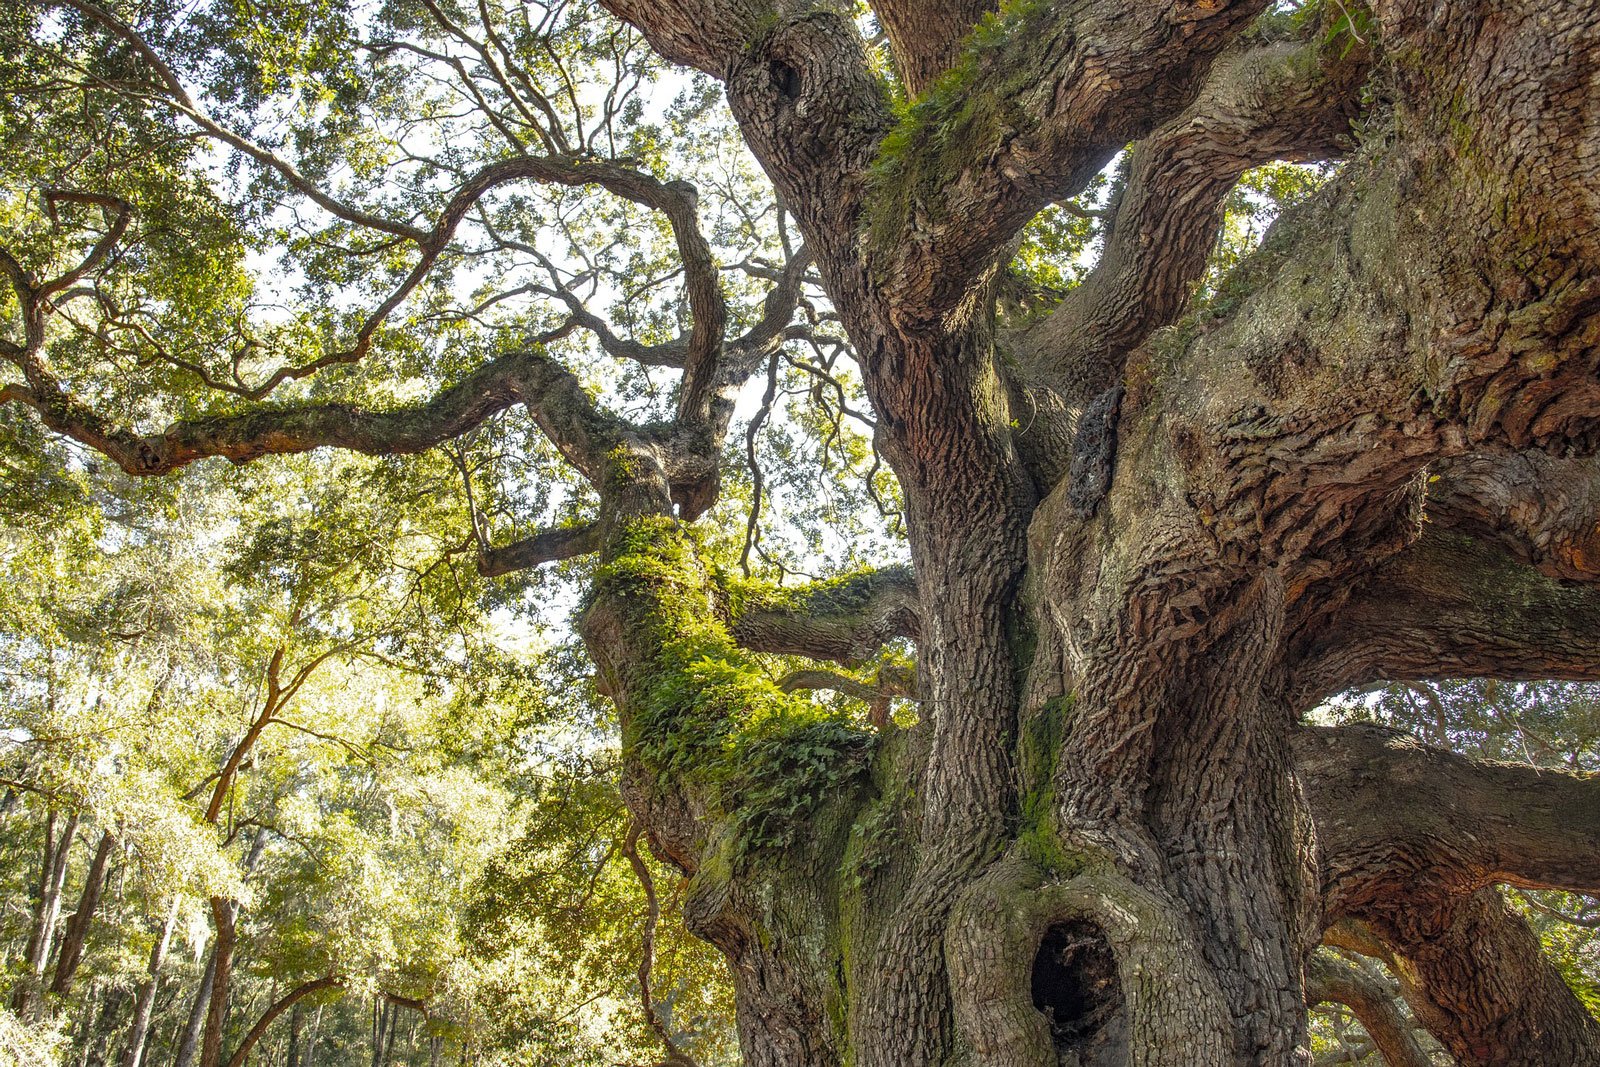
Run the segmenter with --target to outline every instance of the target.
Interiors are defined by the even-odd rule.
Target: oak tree
[[[1393,961],[1415,1014],[1462,1065],[1600,1062],[1600,1030],[1493,887],[1600,889],[1600,793],[1583,776],[1472,761],[1374,726],[1316,727],[1305,716],[1334,693],[1385,679],[1599,677],[1600,10],[1587,0],[1347,0],[1274,4],[1264,0],[874,0],[869,7],[784,0],[608,0],[601,3],[167,4],[158,0],[33,0],[6,13],[6,403],[140,476],[333,446],[384,456],[451,449],[474,502],[464,541],[486,575],[587,558],[580,631],[622,729],[625,801],[651,849],[691,877],[686,919],[731,961],[746,1064],[1306,1064],[1306,997],[1339,994],[1307,961],[1323,938]],[[809,376],[832,415],[861,418],[897,484],[856,455],[863,493],[902,511],[911,566],[855,571],[807,586],[743,578],[713,551],[725,524],[701,522],[726,486],[762,499],[738,470],[788,373]],[[1274,162],[1337,164],[1226,274],[1208,270],[1230,197],[1247,171]],[[874,728],[806,695],[824,685],[874,705]],[[916,726],[895,727],[891,701],[916,697]],[[753,508],[743,561],[761,563]],[[756,416],[734,418],[764,382]]]

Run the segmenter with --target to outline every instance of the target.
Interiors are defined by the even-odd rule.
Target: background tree
[[[539,812],[521,799],[555,767],[590,794],[615,794],[614,762],[529,673],[543,646],[532,620],[490,622],[456,611],[457,583],[432,584],[452,560],[415,501],[438,487],[391,477],[362,459],[333,477],[324,463],[292,464],[230,486],[198,472],[175,483],[132,483],[118,472],[74,470],[54,497],[22,469],[0,517],[8,615],[0,651],[8,683],[0,703],[4,889],[0,944],[10,972],[0,986],[9,1005],[26,993],[29,1029],[7,1014],[0,1055],[51,1064],[200,1062],[208,1017],[216,1018],[215,1062],[283,1062],[361,1065],[467,1062],[497,1048],[498,1020],[515,1006],[524,1019],[563,1016],[590,1031],[590,1051],[654,1049],[629,988],[639,958],[645,896],[616,857],[606,910],[579,899],[560,902],[565,945],[606,944],[580,983],[538,947],[539,929],[520,929],[500,941],[534,990],[501,994],[491,960],[457,934],[465,898],[491,899],[484,869]],[[40,928],[36,878],[47,828],[60,872],[54,956],[25,951]],[[568,1042],[548,1023],[513,1044],[537,1062]],[[726,1042],[729,1026],[713,1019],[688,1036],[692,1047]],[[397,503],[418,531],[406,545],[386,527]],[[677,989],[687,980],[666,956],[656,973]],[[213,930],[220,900],[232,938]],[[468,627],[472,641],[451,640],[449,624]],[[595,821],[615,822],[615,800]]]
[[[1593,679],[1598,656],[1593,499],[1600,237],[1595,72],[1600,15],[1585,1],[1271,5],[1267,0],[806,6],[745,0],[609,0],[605,7],[411,4],[183,8],[41,0],[7,15],[7,233],[9,402],[136,475],[336,447],[387,457],[438,450],[462,475],[464,543],[486,575],[592,554],[579,629],[621,726],[623,796],[655,854],[691,877],[684,916],[730,960],[747,1063],[1292,1064],[1309,1058],[1306,964],[1324,936],[1403,963],[1416,1015],[1461,1064],[1592,1063],[1597,1026],[1492,886],[1593,891],[1597,797],[1581,774],[1486,764],[1367,726],[1323,728],[1302,720],[1329,695],[1386,678]],[[911,560],[798,587],[758,551],[766,477],[751,469],[748,521],[714,513],[747,384],[746,461],[755,460],[786,368],[816,380],[824,456],[903,529]],[[1206,271],[1240,177],[1271,161],[1341,164],[1328,180],[1241,194],[1300,199],[1226,275]],[[834,499],[817,494],[809,554],[893,564],[829,529]],[[891,700],[918,697],[916,728],[888,731]],[[689,70],[672,105],[656,93],[663,62]],[[846,431],[866,423],[896,487]],[[805,696],[822,683],[875,709],[876,731],[856,705]],[[733,148],[737,134],[771,184],[764,188]],[[1061,262],[1093,241],[1093,267]]]

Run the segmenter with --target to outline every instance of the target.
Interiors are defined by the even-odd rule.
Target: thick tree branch
[[[887,35],[894,61],[908,95],[914,98],[930,86],[960,59],[966,39],[985,13],[1000,6],[989,0],[875,0],[871,6]]]
[[[1371,725],[1300,729],[1293,740],[1298,766],[1318,830],[1326,941],[1387,961],[1416,1016],[1465,1067],[1529,1067],[1600,1063],[1600,1028],[1544,956],[1528,924],[1509,909],[1494,883],[1595,893],[1600,890],[1600,781],[1591,775],[1475,760],[1423,745],[1401,732]]]
[[[500,547],[486,549],[477,557],[477,568],[480,574],[486,577],[500,576],[548,562],[567,559],[597,551],[601,546],[600,524],[591,522],[582,525],[549,529]]]
[[[1431,525],[1492,542],[1552,578],[1567,582],[1600,585],[1600,457],[1560,459],[1542,452],[1467,454],[1431,466],[1425,515]]]
[[[930,319],[956,307],[1014,234],[1046,204],[1075,195],[1120,147],[1142,136],[1186,106],[1215,57],[1266,6],[1259,0],[1222,0],[1213,4],[1106,2],[1027,6],[972,36],[955,70],[927,90],[886,144],[874,175],[869,214],[879,277],[898,280],[896,298],[907,313],[924,309]]]
[[[1461,1067],[1592,1067],[1600,1062],[1600,1027],[1545,955],[1536,935],[1492,886],[1453,900],[1450,908],[1432,911],[1423,923],[1413,922],[1400,911],[1366,913],[1361,921],[1344,920],[1329,931],[1326,941],[1382,959],[1399,979],[1401,993],[1419,1022],[1435,1036]]]
[[[1521,680],[1600,680],[1600,588],[1564,585],[1512,557],[1495,544],[1429,529],[1420,540],[1377,568],[1329,612],[1313,614],[1288,643],[1292,706],[1305,709],[1340,691],[1376,681],[1476,676]]]
[[[1432,1067],[1432,1061],[1416,1039],[1409,1021],[1404,1018],[1396,1005],[1396,994],[1356,967],[1324,952],[1314,956],[1307,967],[1307,1002],[1311,1005],[1330,1001],[1346,1005],[1353,1011],[1381,1054],[1387,1067]]]
[[[1246,169],[1274,160],[1305,161],[1338,157],[1350,144],[1352,121],[1360,111],[1356,93],[1370,69],[1371,53],[1367,48],[1340,53],[1340,42],[1327,40],[1321,26],[1313,26],[1308,41],[1235,44],[1214,63],[1196,99],[1181,114],[1134,146],[1126,186],[1118,202],[1100,262],[1082,284],[1068,292],[1058,309],[1016,341],[1038,366],[1079,398],[1093,395],[1120,378],[1124,356],[1154,330],[1178,318],[1214,247],[1227,195]]]
[[[1324,904],[1329,920],[1384,904],[1401,905],[1421,922],[1433,901],[1466,895],[1495,883],[1600,894],[1600,778],[1551,769],[1479,761],[1424,745],[1403,732],[1370,724],[1299,729],[1293,738],[1297,760],[1317,822],[1324,873]]]
[[[0,401],[18,401],[35,409],[47,427],[97,449],[132,475],[162,475],[201,458],[220,456],[241,464],[268,454],[293,454],[321,447],[339,447],[374,455],[422,452],[471,429],[519,402],[526,405],[540,426],[569,460],[591,479],[601,478],[604,456],[626,430],[625,423],[599,410],[571,372],[538,350],[502,355],[423,404],[385,411],[367,410],[344,404],[268,406],[235,414],[177,421],[160,433],[140,434],[112,426],[101,414],[63,392],[44,369],[31,375],[30,387],[15,385],[0,386]]]
[[[915,583],[909,568],[893,567],[795,589],[781,589],[743,595],[734,605],[730,633],[740,646],[757,651],[802,655],[854,665],[862,662],[875,650],[896,637],[917,638],[920,608]]]
[[[1393,70],[1404,105],[1320,193],[1280,217],[1257,252],[1224,282],[1205,314],[1150,340],[1129,363],[1118,459],[1159,448],[1175,474],[1168,515],[1189,526],[1189,541],[1254,560],[1292,561],[1291,610],[1313,611],[1298,600],[1335,597],[1339,586],[1415,540],[1429,465],[1455,456],[1508,448],[1588,456],[1600,443],[1600,232],[1592,202],[1578,193],[1600,179],[1600,155],[1572,150],[1596,136],[1580,119],[1600,26],[1600,10],[1581,4],[1564,7],[1557,40],[1521,51],[1513,42],[1544,41],[1550,25],[1529,11],[1394,3],[1378,5],[1389,54],[1406,57]],[[1507,211],[1482,176],[1502,168],[1534,168],[1553,177],[1525,210]],[[1110,496],[1114,516],[1136,523],[1133,484]],[[1551,120],[1530,127],[1517,109],[1533,102]],[[1153,510],[1148,494],[1136,506],[1145,517]]]

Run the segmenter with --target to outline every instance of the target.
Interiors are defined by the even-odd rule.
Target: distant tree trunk
[[[69,995],[76,972],[80,964],[88,932],[104,886],[108,859],[117,840],[110,831],[104,831],[97,847],[76,907],[66,926],[50,992],[63,998]]]
[[[83,1061],[84,1067],[104,1067],[106,1049],[116,1031],[116,1019],[128,994],[121,987],[113,987],[107,992],[98,1017],[89,1034]]]
[[[397,1010],[394,1006],[380,996],[374,1000],[374,1016],[372,1042],[372,1067],[383,1067],[387,1055],[386,1038],[392,1043],[392,1035],[394,1023],[393,1017]]]
[[[310,1038],[306,1043],[303,1055],[304,1061],[304,1067],[314,1067],[316,1046],[320,1033],[320,1023],[325,1005],[319,1004],[312,1023]]]
[[[300,1003],[296,1001],[291,1011],[288,1040],[285,1061],[286,1067],[299,1067],[299,1038],[302,1021],[302,1011]]]
[[[56,816],[52,809],[47,815],[38,898],[27,948],[25,977],[19,985],[15,999],[15,1010],[20,1017],[28,1018],[35,1012],[37,995],[49,957],[56,922],[59,916],[60,896],[65,876],[72,838],[80,817],[73,812],[58,838],[53,835]]]
[[[195,1056],[213,989],[218,949],[213,944],[198,988],[195,994],[174,1060],[174,1067],[190,1067]]]
[[[200,1067],[219,1067],[221,1053],[221,1044],[226,1016],[233,955],[236,944],[235,903],[222,897],[211,897],[210,904],[216,928],[212,993],[209,1002],[201,1047]]]
[[[77,1012],[77,1018],[72,1030],[71,1045],[78,1063],[81,1067],[88,1044],[92,1036],[96,1017],[104,996],[104,990],[96,983],[82,1000]]]
[[[162,967],[178,913],[179,897],[174,892],[167,917],[151,950],[147,980],[140,988],[133,1019],[129,1028],[127,1044],[122,1061],[122,1067],[137,1067],[143,1054]]]
[[[216,928],[216,941],[213,953],[213,982],[201,1048],[200,1067],[217,1067],[221,1061],[221,1044],[226,1017],[234,949],[237,941],[236,924],[238,902],[215,896],[209,899]],[[254,870],[263,852],[266,839],[265,830],[256,834],[242,872],[247,876]]]

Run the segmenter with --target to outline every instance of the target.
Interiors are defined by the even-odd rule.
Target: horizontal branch
[[[730,631],[738,645],[755,651],[806,656],[854,665],[864,661],[878,648],[898,637],[918,638],[920,608],[915,582],[908,567],[891,567],[793,589],[778,589],[742,594],[734,605]]]
[[[1331,728],[1301,728],[1294,737],[1294,750],[1317,826],[1324,873],[1324,902],[1329,921],[1390,903],[1425,914],[1430,900],[1469,894],[1494,883],[1600,894],[1600,778],[1546,768],[1481,761],[1427,746],[1403,732],[1368,724]]]
[[[524,403],[560,451],[591,479],[601,478],[604,454],[626,430],[625,423],[599,410],[572,373],[537,350],[502,355],[422,404],[382,411],[341,404],[279,405],[228,415],[179,420],[160,433],[141,434],[114,426],[96,411],[60,390],[53,378],[36,375],[31,388],[13,384],[0,388],[0,402],[18,401],[34,409],[47,427],[99,450],[131,475],[160,475],[206,457],[223,457],[240,464],[270,454],[294,454],[322,447],[339,447],[374,455],[420,452],[456,437],[517,403]]]
[[[829,690],[869,704],[873,724],[882,730],[889,724],[889,709],[892,698],[919,699],[914,673],[892,663],[882,665],[871,683],[835,671],[823,669],[803,669],[790,672],[779,680],[778,687],[782,692]]]
[[[477,562],[478,573],[486,577],[497,577],[544,563],[567,559],[598,551],[601,546],[600,527],[598,523],[591,522],[582,525],[549,529],[500,547],[487,548],[478,555]]]
[[[1362,578],[1333,610],[1315,613],[1290,640],[1287,661],[1293,682],[1290,701],[1303,710],[1338,692],[1380,680],[1404,681],[1444,677],[1493,677],[1511,680],[1600,680],[1600,587],[1567,586],[1520,561],[1496,544],[1430,529],[1418,541]]]

